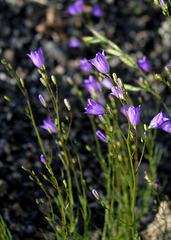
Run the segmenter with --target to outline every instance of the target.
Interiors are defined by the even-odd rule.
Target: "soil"
[[[47,113],[38,100],[38,94],[43,94],[47,101],[49,100],[45,89],[40,82],[38,72],[27,55],[31,51],[36,51],[40,46],[43,50],[47,69],[49,76],[55,75],[59,85],[60,111],[63,119],[67,112],[62,100],[67,97],[72,104],[73,117],[72,138],[76,137],[81,155],[84,175],[89,185],[98,188],[98,184],[95,180],[94,175],[100,176],[100,169],[96,160],[92,161],[91,155],[85,149],[85,145],[93,139],[88,118],[83,114],[84,108],[68,83],[68,79],[72,78],[84,92],[86,100],[88,93],[81,87],[83,80],[89,76],[78,68],[80,60],[85,57],[89,59],[94,58],[95,54],[103,50],[98,44],[88,49],[82,41],[82,36],[92,35],[86,27],[88,19],[87,15],[71,17],[66,10],[73,1],[53,0],[0,0],[0,59],[5,58],[21,75],[27,87],[36,122],[38,126],[42,125],[43,120],[48,118]],[[26,104],[23,97],[18,88],[16,83],[9,75],[4,66],[0,63],[0,103],[1,109],[0,118],[0,213],[10,229],[14,240],[33,240],[43,239],[39,229],[49,230],[48,225],[35,200],[46,199],[39,186],[29,179],[28,175],[20,166],[24,166],[32,169],[37,173],[45,173],[45,168],[40,159],[41,150],[34,131],[28,119],[11,103],[3,99],[5,95],[11,98],[19,108],[25,108]],[[98,2],[104,13],[102,20],[91,15],[90,19],[94,24],[96,29],[114,42],[126,53],[131,55],[136,61],[146,55],[155,73],[165,74],[163,69],[170,61],[171,24],[156,5],[151,0],[105,0]],[[162,158],[158,167],[158,178],[164,186],[163,192],[171,201],[171,162],[170,153],[171,143],[169,134],[159,130],[157,137],[157,142],[163,151]],[[126,83],[131,84],[140,77],[139,73],[120,62],[117,57],[112,57],[110,61],[112,69]],[[151,120],[155,112],[153,99],[147,93],[140,96],[148,103],[144,104]],[[159,92],[171,111],[171,100],[170,93],[164,84],[159,84]],[[93,221],[98,222],[98,226],[102,227],[102,223],[96,214],[96,209],[103,211],[90,197],[90,206],[93,212]],[[47,132],[38,128],[48,151],[48,146],[53,147],[53,140]],[[80,47],[75,49],[68,48],[68,40],[75,38],[81,41]],[[153,218],[155,214],[149,214],[142,221],[142,228],[146,228]],[[97,1],[85,1],[87,13]],[[60,164],[54,162],[54,170],[56,174],[60,174]],[[144,168],[149,164],[145,161]]]

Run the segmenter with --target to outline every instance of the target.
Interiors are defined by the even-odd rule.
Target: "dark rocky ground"
[[[99,46],[87,49],[83,44],[77,49],[69,49],[68,41],[72,36],[78,39],[91,33],[85,28],[86,20],[82,17],[71,17],[65,12],[71,1],[54,0],[0,0],[0,55],[13,65],[14,69],[21,73],[29,92],[38,127],[42,124],[43,119],[47,119],[47,113],[41,106],[37,96],[40,92],[47,97],[44,88],[40,83],[37,70],[29,59],[26,54],[42,46],[49,75],[55,74],[59,84],[59,93],[61,101],[61,112],[65,112],[63,104],[63,98],[69,98],[73,107],[73,134],[79,141],[79,147],[83,164],[84,173],[89,184],[94,185],[93,174],[99,175],[100,173],[97,167],[97,163],[89,160],[87,165],[88,153],[84,150],[84,145],[91,140],[91,130],[86,117],[82,115],[83,108],[76,96],[73,95],[71,87],[67,84],[67,78],[72,77],[79,85],[86,76],[78,68],[79,60],[85,57],[93,58],[96,52],[101,50]],[[5,101],[3,96],[7,95],[13,99],[17,105],[24,107],[26,106],[14,80],[10,78],[3,65],[1,63],[0,68],[0,150],[0,212],[11,231],[14,240],[26,240],[41,239],[39,228],[47,229],[47,224],[37,206],[35,202],[36,198],[45,198],[39,187],[29,180],[27,173],[21,169],[22,164],[38,172],[44,172],[44,167],[39,158],[41,150],[37,142],[36,136],[27,119],[12,104]],[[136,60],[146,55],[153,66],[155,73],[161,73],[171,57],[170,53],[171,25],[162,14],[160,9],[149,0],[130,1],[122,0],[104,0],[99,3],[104,12],[104,22],[95,18],[90,19],[95,22],[96,28],[121,47],[125,52],[130,54]],[[159,130],[158,135],[158,143],[163,147],[163,157],[158,169],[158,177],[162,183],[166,181],[164,193],[171,197],[170,175],[171,169],[170,150],[171,146],[170,135]],[[118,76],[128,83],[132,83],[139,75],[119,61],[114,56],[110,63]],[[160,91],[164,101],[170,106],[171,98],[165,86],[159,85]],[[152,108],[154,103],[149,96],[143,95],[144,99],[148,100],[147,110],[150,116],[154,116]],[[41,134],[47,146],[52,146],[52,140],[46,132],[40,129]],[[88,9],[98,1],[84,1]],[[151,214],[144,222],[144,226],[152,220]],[[58,174],[60,166],[55,166],[55,170]]]

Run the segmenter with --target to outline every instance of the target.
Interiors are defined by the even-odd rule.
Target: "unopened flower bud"
[[[20,82],[23,88],[24,88],[24,82],[23,78],[20,78]]]
[[[52,74],[51,79],[54,84],[55,86],[57,82],[56,83],[56,79],[54,75],[53,76]]]
[[[41,103],[45,108],[46,106],[46,102],[44,98],[40,93],[38,96]]]
[[[5,100],[10,102],[11,100],[8,96],[4,96],[4,98]]]
[[[97,200],[99,200],[99,196],[98,192],[94,189],[93,188],[92,193]]]
[[[117,83],[117,77],[116,73],[113,73],[112,76],[115,83]]]
[[[42,155],[41,153],[40,158],[43,164],[44,162],[45,166],[47,164],[47,160],[45,156],[44,155],[43,153]]]
[[[64,101],[65,106],[67,107],[68,111],[71,111],[71,106],[69,100],[65,98]]]
[[[47,85],[46,81],[42,78],[40,78],[41,83],[46,87],[47,87]]]

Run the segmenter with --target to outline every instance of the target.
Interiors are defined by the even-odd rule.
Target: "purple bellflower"
[[[159,180],[157,179],[156,178],[155,183],[156,187],[160,189],[161,188],[161,184]]]
[[[97,53],[95,57],[95,59],[92,59],[88,61],[90,62],[96,67],[98,71],[104,74],[109,73],[110,69],[110,66],[107,60],[106,60],[104,51],[104,49],[102,53]]]
[[[90,79],[85,79],[84,82],[83,86],[87,88],[91,95],[92,95],[94,94],[94,90],[95,92],[101,88],[101,86],[100,82],[96,81],[96,79],[92,76],[94,75],[90,75],[89,78]]]
[[[134,127],[139,124],[140,118],[141,105],[139,105],[136,109],[134,106],[130,106],[127,111],[127,114],[130,122]]]
[[[72,48],[76,48],[80,46],[80,41],[76,40],[70,40],[69,43],[69,47]]]
[[[101,84],[97,81],[96,80],[91,74],[89,77],[89,79],[84,80],[84,82],[83,86],[86,87],[89,92],[91,96],[95,96],[98,95],[100,96],[97,100],[99,103],[103,105],[104,103],[104,98],[102,94],[99,90],[101,88]]]
[[[117,86],[112,86],[111,90],[112,92],[110,94],[115,96],[116,97],[120,99],[124,99],[125,94],[124,94],[122,89],[120,87],[118,81],[117,84],[116,82]]]
[[[90,64],[86,58],[85,58],[81,60],[80,61],[79,69],[80,68],[83,70],[87,72],[91,72],[92,70],[92,65]]]
[[[108,142],[109,139],[99,130],[97,132],[96,130],[96,135],[102,140],[106,142]]]
[[[171,59],[170,61],[170,65],[168,67],[171,71]]]
[[[151,66],[149,62],[150,61],[148,61],[146,56],[143,56],[143,58],[139,60],[138,61],[138,66],[144,70],[146,72],[151,71]]]
[[[102,10],[98,4],[96,4],[92,9],[92,11],[91,11],[93,15],[100,18],[100,16],[101,18],[103,14]]]
[[[39,68],[41,68],[45,63],[43,55],[43,52],[41,48],[40,49],[39,47],[38,52],[34,51],[31,51],[30,54],[27,54],[30,58],[35,66]]]
[[[85,109],[86,110],[85,114],[86,114],[101,115],[105,113],[105,109],[100,105],[96,103],[93,99],[88,99],[87,105]]]
[[[105,77],[102,81],[102,84],[105,88],[110,89],[112,88],[112,81],[108,76],[106,79]]]
[[[125,106],[125,110],[123,106],[120,107],[120,110],[124,116],[126,116],[126,111],[128,110],[128,105],[126,103],[124,105]],[[125,111],[126,110],[126,111]]]
[[[48,120],[43,120],[43,125],[41,126],[40,127],[48,131],[50,130],[48,129],[50,129],[52,133],[56,133],[56,127],[54,123],[51,119],[49,115]]]
[[[74,4],[70,5],[67,10],[68,13],[74,16],[78,14],[78,13],[82,13],[84,10],[84,1],[82,0],[77,0]]]
[[[149,128],[159,128],[169,133],[171,133],[171,119],[167,118],[167,113],[163,113],[162,110],[151,120]]]

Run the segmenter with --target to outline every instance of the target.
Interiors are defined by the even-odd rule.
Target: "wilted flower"
[[[92,11],[91,11],[94,16],[98,17],[102,17],[103,13],[99,5],[97,3],[92,9]]]
[[[43,120],[43,124],[45,125],[39,126],[42,128],[48,131],[49,131],[49,128],[52,133],[56,133],[56,128],[54,123],[51,119],[49,115],[48,120]]]
[[[74,16],[78,14],[78,13],[82,13],[84,10],[84,1],[83,0],[79,0],[77,1],[73,4],[68,7],[67,12],[72,15]]]
[[[159,180],[157,180],[159,179],[155,180],[155,185],[158,186],[156,187],[160,189],[161,188],[161,184]]]
[[[92,99],[88,99],[87,105],[85,109],[86,110],[85,114],[87,114],[100,115],[104,114],[105,110],[102,106],[98,104]]]
[[[116,82],[117,86],[112,86],[111,91],[113,91],[109,94],[113,95],[118,98],[123,99],[124,99],[125,94],[124,94],[122,89],[120,87],[118,81],[117,84]]]
[[[171,119],[167,118],[167,113],[163,113],[162,110],[151,120],[149,127],[150,128],[159,128],[169,133],[171,133]]]
[[[92,190],[92,194],[93,194],[95,198],[99,200],[99,196],[98,192],[94,189]]]
[[[109,73],[110,69],[110,66],[107,60],[106,60],[104,51],[104,49],[102,53],[97,53],[95,57],[95,59],[92,59],[88,61],[90,62],[96,67],[98,71],[104,74]]]
[[[34,51],[31,51],[30,54],[27,54],[30,58],[35,66],[39,68],[41,68],[45,63],[42,50],[40,47],[38,50],[38,52]]]
[[[97,132],[96,130],[96,135],[102,140],[106,142],[108,142],[109,139],[99,130]]]
[[[127,111],[127,113],[130,123],[134,126],[138,125],[140,120],[140,116],[141,106],[140,104],[136,109],[134,106],[130,106]]]
[[[151,66],[149,62],[150,61],[148,61],[146,56],[145,55],[142,59],[138,60],[138,66],[143,69],[143,70],[147,72],[150,71],[151,71]]]
[[[45,156],[43,155],[45,154],[41,154],[40,157],[41,161],[46,165],[47,164],[47,160]]]
[[[76,48],[80,46],[80,41],[76,40],[70,40],[69,43],[69,47],[72,48]]]
[[[80,64],[79,67],[83,70],[87,72],[91,72],[92,70],[92,66],[85,57],[84,59],[80,60]]]

